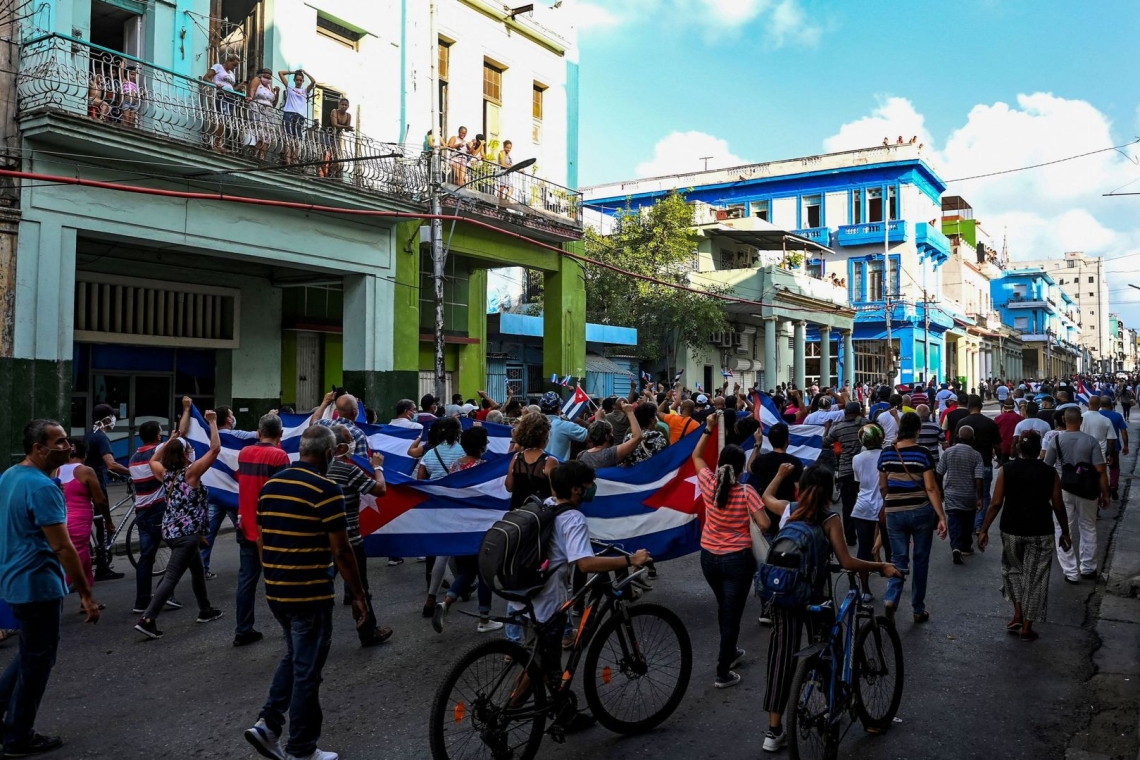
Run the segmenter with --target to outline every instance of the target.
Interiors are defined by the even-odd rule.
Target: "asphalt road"
[[[873,738],[853,728],[840,748],[842,758],[1052,758],[1064,756],[1064,746],[1090,708],[1083,683],[1091,674],[1089,658],[1095,640],[1082,626],[1091,583],[1068,587],[1054,569],[1047,623],[1040,626],[1041,639],[1026,645],[1003,631],[1011,612],[1000,596],[999,554],[993,550],[973,556],[964,567],[953,567],[947,545],[939,542],[932,563],[928,604],[933,620],[924,626],[913,626],[905,603],[899,617],[907,671],[901,722],[885,736]],[[212,602],[227,614],[220,622],[196,625],[188,579],[178,589],[189,607],[161,615],[165,639],[150,642],[132,630],[132,577],[98,585],[97,598],[108,606],[98,626],[84,626],[75,599],[67,599],[59,658],[37,724],[39,731],[64,735],[67,745],[59,757],[118,759],[165,757],[254,758],[241,733],[255,720],[284,647],[263,602],[258,611],[259,627],[270,636],[261,644],[239,649],[231,647],[237,554],[232,538],[224,536],[214,554],[218,579],[208,583]],[[472,620],[452,613],[445,633],[437,636],[420,616],[423,565],[410,562],[393,569],[376,560],[369,569],[383,621],[397,630],[390,643],[375,650],[358,649],[347,608],[337,607],[333,647],[325,673],[322,698],[325,714],[323,746],[348,758],[427,758],[428,705],[446,667],[479,638]],[[694,557],[663,563],[652,599],[678,611],[689,629],[695,648],[694,676],[683,704],[665,725],[644,737],[623,738],[597,727],[560,746],[545,742],[542,758],[739,758],[760,756],[766,719],[761,707],[768,632],[757,625],[758,603],[749,602],[741,645],[748,650],[740,686],[723,692],[713,688],[716,641],[715,605]],[[7,662],[15,647],[0,648],[0,660]]]

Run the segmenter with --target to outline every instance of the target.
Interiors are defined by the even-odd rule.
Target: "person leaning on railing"
[[[214,64],[204,76],[205,81],[209,82],[217,88],[214,97],[213,109],[216,115],[216,123],[211,125],[214,136],[213,143],[213,149],[220,152],[224,150],[225,118],[232,115],[235,109],[236,97],[236,77],[233,72],[241,61],[237,55],[228,55],[223,63]]]
[[[258,70],[257,75],[248,83],[246,97],[249,113],[251,133],[246,142],[253,145],[256,159],[261,162],[266,160],[271,137],[272,127],[275,117],[274,113],[280,96],[280,88],[272,85],[272,71],[266,67]]]

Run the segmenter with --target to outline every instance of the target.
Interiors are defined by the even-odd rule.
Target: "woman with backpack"
[[[811,584],[810,596],[813,600],[827,597],[828,561],[832,554],[843,569],[859,572],[876,572],[887,578],[901,578],[901,572],[889,563],[868,562],[850,557],[839,513],[830,512],[834,482],[833,471],[821,466],[811,466],[804,471],[796,489],[796,501],[785,501],[775,497],[782,483],[795,469],[791,463],[784,463],[762,495],[764,508],[780,516],[780,531],[771,545],[769,557],[776,552],[794,553],[803,558],[815,557],[815,566],[800,575]],[[787,738],[782,725],[782,717],[787,707],[803,625],[813,623],[804,606],[782,606],[775,600],[771,607],[772,620],[767,665],[767,684],[763,708],[769,713],[769,728],[762,748],[774,753],[785,745]]]
[[[723,419],[723,411],[709,415],[692,457],[705,510],[701,540],[701,569],[717,601],[720,641],[715,688],[727,688],[738,684],[742,678],[732,670],[744,657],[745,651],[737,647],[741,619],[757,568],[748,521],[753,519],[762,531],[771,524],[758,494],[751,486],[741,484],[740,479],[745,467],[745,453],[739,446],[727,445],[720,451],[718,466],[714,471],[702,458],[708,438]]]

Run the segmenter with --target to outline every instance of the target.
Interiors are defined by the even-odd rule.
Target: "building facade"
[[[577,62],[572,24],[549,7],[518,17],[476,0],[441,1],[433,19],[426,3],[276,0],[177,0],[173,2],[47,0],[33,15],[7,21],[11,65],[6,73],[8,169],[23,172],[5,192],[0,261],[5,308],[0,315],[0,391],[10,408],[0,438],[16,457],[18,429],[32,415],[66,418],[77,433],[89,428],[93,405],[109,401],[120,413],[116,444],[129,451],[142,421],[171,421],[179,396],[190,395],[202,407],[231,403],[242,426],[251,427],[264,410],[284,404],[308,409],[333,385],[345,385],[384,415],[397,398],[418,397],[433,363],[434,306],[424,217],[434,188],[422,142],[434,118],[429,94],[438,81],[449,118],[515,142],[515,161],[538,156],[541,167],[498,178],[499,165],[471,158],[463,176],[446,156],[442,184],[445,209],[472,220],[450,228],[445,297],[446,363],[454,389],[470,396],[486,382],[486,291],[491,269],[522,265],[546,272],[546,360],[563,372],[585,366],[584,292],[577,264],[558,253],[582,237],[576,178]],[[277,71],[307,70],[315,83],[296,122],[284,125]],[[264,65],[273,78],[263,89],[253,75]],[[233,56],[237,65],[218,74],[210,67]],[[459,66],[439,65],[450,53]]]
[[[672,176],[622,182],[583,189],[588,207],[609,214],[650,204],[674,189],[722,211],[726,218],[756,218],[831,250],[813,268],[822,278],[834,273],[845,286],[848,304],[855,310],[852,344],[854,378],[857,382],[894,380],[908,383],[944,375],[944,334],[953,324],[952,317],[937,306],[941,289],[941,266],[950,256],[950,243],[940,228],[942,181],[922,156],[922,146],[909,143]],[[814,331],[806,330],[804,340],[811,342]]]
[[[1078,252],[1065,252],[1061,259],[1038,259],[1017,262],[1017,266],[1023,268],[1039,268],[1049,273],[1058,285],[1078,306],[1082,331],[1080,344],[1090,351],[1092,361],[1087,371],[1103,372],[1112,371],[1112,337],[1110,327],[1110,290],[1102,259]]]
[[[1039,268],[1019,268],[1006,271],[1002,278],[991,281],[991,296],[995,307],[1000,312],[1002,321],[1019,333],[1023,346],[1023,373],[1032,378],[1066,378],[1078,371],[1082,350],[1079,344],[1080,329],[1076,304],[1056,283],[1048,273]]]

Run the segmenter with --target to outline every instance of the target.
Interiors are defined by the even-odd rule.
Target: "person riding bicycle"
[[[532,601],[535,618],[541,626],[537,641],[538,660],[551,691],[558,689],[562,674],[561,646],[566,614],[561,609],[568,599],[571,565],[585,573],[599,573],[622,570],[632,566],[640,568],[652,560],[644,548],[628,556],[606,557],[595,555],[591,546],[586,518],[580,510],[581,505],[592,500],[596,494],[595,469],[577,460],[558,464],[551,473],[550,482],[553,495],[546,503],[552,506],[570,506],[556,518],[548,553],[549,573],[544,588]],[[588,713],[565,709],[569,703],[558,706],[555,724],[568,733],[593,726],[595,719]]]
[[[829,511],[835,478],[830,470],[819,465],[806,468],[796,488],[796,501],[781,500],[775,497],[781,484],[794,470],[794,465],[784,463],[762,496],[765,508],[780,516],[780,529],[790,522],[801,521],[818,530],[820,542],[828,544],[830,551],[819,551],[818,556],[821,564],[814,576],[818,581],[812,597],[826,597],[827,564],[832,554],[843,569],[859,572],[877,572],[886,577],[901,577],[900,571],[890,563],[868,562],[850,556],[839,514]],[[813,623],[805,609],[784,608],[773,605],[767,668],[767,685],[763,708],[769,712],[769,728],[762,748],[773,753],[786,745],[787,737],[781,721],[790,695],[791,682],[795,671],[795,654],[800,648],[800,639],[804,623]]]

